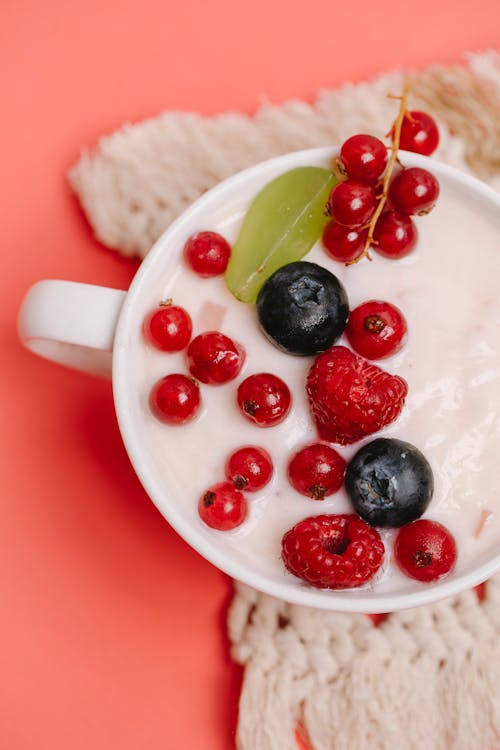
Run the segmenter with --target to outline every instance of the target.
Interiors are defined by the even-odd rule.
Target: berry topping
[[[388,527],[399,527],[409,523],[420,517],[426,510],[431,500],[434,486],[432,470],[426,458],[415,446],[400,440],[389,438],[378,438],[365,445],[359,450],[348,464],[345,481],[346,490],[352,501],[355,511],[366,521],[373,526]]]
[[[332,191],[329,198],[329,207],[332,217],[341,224],[348,226],[360,226],[366,224],[370,219],[375,210],[376,204],[376,195],[374,189],[370,186],[359,181],[349,179],[338,184]]]
[[[189,238],[184,247],[184,256],[188,264],[194,272],[203,277],[211,277],[223,274],[228,264],[231,253],[230,246],[223,236],[213,231],[203,231],[197,233]]]
[[[411,218],[400,213],[394,210],[390,210],[383,213],[377,221],[374,230],[374,249],[382,256],[392,259],[398,259],[407,255],[414,249],[417,239],[417,230],[415,225]]]
[[[212,331],[204,333],[197,336],[192,340],[187,350],[187,357],[189,370],[194,377],[206,384],[223,384],[233,379],[239,374],[245,359],[245,352],[243,347],[221,333]]]
[[[322,237],[322,242],[327,254],[335,260],[346,263],[355,260],[362,252],[366,243],[367,235],[367,230],[354,227],[348,227],[331,220],[324,229]]]
[[[267,337],[280,349],[295,355],[311,355],[326,350],[337,340],[344,331],[349,310],[347,296],[344,288],[338,279],[326,269],[314,263],[300,261],[281,267],[266,281],[258,295],[257,308],[260,325]]]
[[[402,124],[400,139],[400,148],[425,155],[429,156],[434,152],[438,145],[439,141],[439,132],[436,123],[432,117],[425,112],[417,111],[406,111]]]
[[[395,560],[402,571],[409,576],[423,582],[429,582],[437,580],[447,574],[454,566],[457,556],[457,550],[454,538],[444,526],[437,522],[425,519],[421,519],[410,524],[399,530],[395,540],[394,553]]]
[[[405,215],[418,214],[426,214],[433,208],[439,195],[439,184],[437,180],[431,173],[424,169],[416,167],[404,169],[395,177],[390,186],[389,193],[392,202],[396,210]]]
[[[300,493],[315,500],[322,500],[327,496],[338,491],[342,486],[347,463],[333,448],[324,444],[317,443],[305,447],[294,455],[288,465],[288,477],[293,487]]]
[[[397,352],[401,348],[407,329],[406,321],[401,311],[395,306],[387,302],[373,300],[364,303],[351,311],[346,330],[346,337],[354,350],[362,356],[370,360],[385,358]]]
[[[320,436],[323,440],[344,445],[352,443],[381,429],[395,420],[401,411],[407,392],[407,382],[400,377],[391,375],[342,346],[335,346],[317,357],[309,372],[307,380],[307,392],[312,413]]]
[[[210,527],[218,530],[225,531],[233,529],[240,525],[246,518],[248,510],[247,502],[242,492],[235,488],[233,483],[226,481],[214,485],[205,491],[200,498],[198,505],[199,514],[202,520]]]
[[[192,379],[182,374],[170,374],[159,381],[154,387],[150,396],[150,405],[157,417],[170,424],[182,424],[192,419],[196,414],[200,405],[200,394],[198,384]]]
[[[370,183],[376,182],[384,171],[387,164],[387,149],[383,142],[372,135],[358,134],[347,139],[342,146],[340,154],[341,162],[349,178]]]
[[[384,556],[384,546],[378,532],[352,513],[340,515],[321,515],[304,519],[286,532],[282,540],[282,558],[287,569],[291,573],[317,588],[342,589],[358,587],[370,580],[381,566]]]
[[[245,446],[234,452],[228,459],[225,469],[225,473],[228,480],[232,481],[234,485],[237,489],[252,492],[262,489],[271,479],[273,472],[273,466],[271,458],[268,452],[262,448],[257,446]]]
[[[170,352],[180,351],[186,347],[190,341],[192,330],[192,324],[190,316],[183,308],[173,305],[169,302],[161,303],[160,307],[151,313],[145,320],[144,329],[146,335],[153,345],[159,349]]]
[[[269,373],[258,373],[250,376],[243,381],[238,388],[237,395],[238,404],[244,416],[261,427],[269,427],[282,421],[286,416],[289,410],[291,402],[290,392],[286,384],[278,377]]]

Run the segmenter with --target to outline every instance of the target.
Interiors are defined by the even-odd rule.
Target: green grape
[[[301,259],[313,246],[320,236],[329,218],[324,212],[331,190],[337,183],[336,177],[328,170],[317,167],[307,166],[296,168],[281,175],[270,182],[258,193],[248,209],[238,236],[233,248],[230,261],[226,271],[226,284],[236,298],[245,302],[254,302],[262,285],[276,270],[284,265]]]

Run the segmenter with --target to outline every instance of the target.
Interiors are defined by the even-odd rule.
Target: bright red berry
[[[346,263],[356,259],[363,251],[366,241],[368,230],[354,227],[347,227],[333,220],[326,225],[323,232],[322,241],[324,247],[329,256],[338,261]]]
[[[364,303],[351,311],[345,334],[352,348],[360,355],[370,360],[379,359],[390,356],[395,353],[401,348],[407,328],[406,320],[399,308],[385,301],[372,300]]]
[[[239,373],[245,360],[245,352],[242,346],[220,332],[213,331],[198,335],[192,340],[187,350],[187,358],[189,371],[197,379],[206,384],[223,384],[235,378]]]
[[[197,233],[189,238],[184,247],[184,255],[187,262],[192,269],[199,275],[205,277],[211,277],[223,274],[228,264],[231,252],[231,248],[226,239],[216,232],[210,231],[203,231]]]
[[[402,169],[390,184],[389,195],[395,209],[405,215],[417,214],[422,215],[427,213],[433,208],[439,195],[439,184],[436,178],[427,170],[417,167]]]
[[[419,111],[411,111],[406,112],[402,123],[399,148],[429,156],[434,152],[438,145],[439,141],[439,133],[437,125],[433,118],[425,112]]]
[[[395,420],[399,415],[403,407],[408,388],[406,381],[400,377],[391,375],[342,346],[334,346],[317,357],[308,374],[306,388],[311,410],[319,435],[323,440],[343,445],[353,443],[368,435],[375,433]]]
[[[330,193],[329,202],[329,207],[332,217],[339,223],[351,227],[364,225],[369,221],[375,210],[376,204],[376,195],[374,190],[371,186],[355,180],[349,179],[337,184]]]
[[[200,405],[200,394],[198,384],[190,378],[182,374],[170,374],[159,381],[154,387],[150,396],[150,405],[157,417],[170,424],[182,424],[192,419],[196,414]]]
[[[384,171],[387,164],[387,148],[382,141],[372,135],[358,134],[347,139],[341,147],[340,157],[345,170],[349,178],[365,182],[372,183],[377,181]]]
[[[390,210],[383,213],[377,221],[375,226],[374,237],[375,241],[373,247],[380,255],[392,259],[399,259],[409,254],[415,247],[417,240],[417,229],[411,218],[394,210]]]
[[[245,417],[261,427],[269,427],[282,421],[289,412],[291,401],[291,396],[287,385],[278,377],[269,373],[258,373],[250,376],[243,381],[238,388],[237,395],[238,404]]]
[[[228,459],[226,464],[225,473],[228,480],[232,481],[234,485],[237,489],[252,492],[262,489],[271,479],[273,472],[273,464],[269,453],[262,448],[255,446],[244,446],[233,453]]]
[[[219,530],[225,531],[233,529],[240,525],[246,518],[248,510],[247,502],[242,492],[235,488],[234,484],[226,481],[214,485],[207,489],[199,499],[198,508],[199,514],[202,520],[210,527]]]
[[[343,514],[339,515],[321,515],[304,519],[286,532],[282,540],[282,558],[288,571],[316,588],[339,589],[354,588],[362,585],[373,577],[383,562],[385,550],[379,533],[354,514]]]
[[[435,581],[448,573],[454,566],[457,556],[457,550],[454,538],[444,526],[437,522],[425,519],[420,519],[401,528],[398,532],[395,542],[394,551],[395,559],[401,570],[409,576],[423,582]]]
[[[288,465],[288,477],[293,487],[300,493],[309,497],[314,500],[322,500],[327,496],[338,491],[342,486],[346,469],[346,461],[332,447],[319,443],[306,446],[293,456]]]
[[[180,351],[186,347],[190,341],[192,330],[192,323],[189,315],[184,308],[172,305],[169,301],[165,303],[161,303],[159,308],[152,312],[146,319],[144,325],[144,332],[153,345],[159,349],[170,352]]]

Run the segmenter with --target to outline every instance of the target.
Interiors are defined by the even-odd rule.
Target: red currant
[[[170,424],[182,424],[192,419],[196,414],[200,405],[200,394],[198,384],[188,377],[182,374],[170,374],[159,381],[152,390],[150,397],[151,408],[158,418]]]
[[[395,177],[390,186],[389,191],[389,195],[393,205],[399,212],[406,215],[417,214],[426,214],[433,208],[439,195],[439,184],[437,180],[431,173],[424,169],[417,167],[413,167],[404,169]]]
[[[245,352],[242,346],[236,343],[231,339],[219,332],[212,331],[198,335],[192,340],[187,350],[188,367],[191,374],[205,384],[223,384],[235,378],[239,373],[245,360]]]
[[[387,163],[387,149],[383,142],[372,135],[358,134],[347,139],[342,146],[340,154],[342,163],[349,178],[371,183],[376,182],[384,171]]]
[[[198,508],[199,514],[202,520],[210,527],[218,530],[225,531],[233,529],[240,525],[246,518],[248,510],[247,502],[243,494],[230,482],[225,481],[214,485],[207,489],[199,499]]]
[[[282,421],[286,416],[289,410],[291,402],[290,392],[286,384],[278,377],[269,373],[258,373],[250,376],[243,381],[238,388],[237,395],[238,404],[244,416],[261,427],[269,427]]]
[[[399,148],[429,156],[434,152],[438,145],[439,141],[439,132],[436,123],[432,117],[426,113],[421,111],[410,111],[405,113],[402,124]]]
[[[375,210],[376,204],[376,195],[373,187],[356,180],[349,179],[335,186],[331,192],[329,198],[329,206],[332,217],[337,220],[340,224],[351,227],[364,225],[369,221]]]
[[[402,313],[396,306],[384,301],[372,300],[364,303],[351,311],[345,332],[346,337],[354,350],[359,354],[367,359],[382,359],[395,353],[401,348],[407,329],[406,321]]]
[[[332,220],[326,226],[323,232],[322,238],[322,242],[328,255],[335,260],[347,263],[357,258],[363,250],[366,242],[367,233],[367,229],[363,230],[353,227],[347,227]]]
[[[442,525],[435,521],[420,519],[401,528],[398,532],[395,542],[394,553],[397,564],[405,574],[420,581],[429,582],[436,580],[447,574],[454,566],[457,556],[457,550],[455,540],[449,531]]]
[[[322,500],[327,496],[338,491],[343,483],[346,467],[346,463],[336,450],[325,444],[317,443],[305,447],[294,455],[288,464],[288,477],[292,485],[298,492],[315,500]]]
[[[153,345],[159,349],[170,352],[180,351],[186,347],[190,341],[192,330],[192,323],[189,315],[184,308],[172,305],[169,301],[165,303],[161,303],[159,308],[151,313],[145,320],[144,329],[146,335]]]
[[[227,479],[232,481],[234,485],[237,489],[252,492],[262,489],[270,480],[273,473],[273,466],[271,458],[267,451],[257,446],[245,446],[232,453],[226,464],[225,472]]]
[[[374,248],[379,254],[391,259],[399,259],[411,253],[416,244],[418,235],[416,226],[410,217],[404,215],[394,210],[389,210],[381,215],[376,224],[374,234]]]
[[[223,274],[228,264],[231,252],[231,247],[224,237],[217,233],[212,231],[203,231],[197,233],[189,238],[184,247],[184,255],[187,262],[192,269],[199,275],[205,277],[211,277]]]

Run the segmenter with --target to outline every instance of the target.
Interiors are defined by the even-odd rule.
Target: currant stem
[[[398,114],[391,133],[392,144],[388,147],[391,153],[383,180],[382,187],[382,191],[375,211],[371,219],[364,248],[361,254],[353,260],[348,262],[346,265],[351,265],[357,263],[364,257],[371,261],[369,250],[372,243],[376,224],[382,212],[387,200],[389,185],[393,170],[396,163],[400,164],[398,157],[398,153],[400,141],[402,124],[407,110],[407,104],[410,87],[409,79],[407,77],[404,82],[402,96],[388,95],[388,98],[400,100],[400,106]]]

